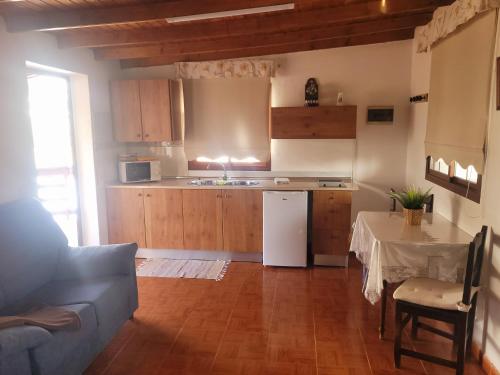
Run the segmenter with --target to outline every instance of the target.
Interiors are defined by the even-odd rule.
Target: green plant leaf
[[[392,192],[388,193],[390,197],[396,199],[404,208],[409,209],[421,209],[424,205],[428,199],[430,195],[431,188],[424,192],[423,190],[412,185],[406,188],[400,192]]]

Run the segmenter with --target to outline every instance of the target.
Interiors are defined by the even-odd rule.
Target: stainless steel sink
[[[215,186],[216,184],[216,180],[203,180],[199,179],[201,180],[193,180],[189,182],[190,185],[199,186]]]
[[[260,184],[260,182],[255,180],[226,180],[218,179],[220,180],[210,179],[200,179],[198,180],[193,180],[189,182],[190,185],[199,186],[256,186]]]
[[[260,182],[255,180],[227,180],[229,181],[224,181],[223,185],[242,186],[255,186],[260,184]]]

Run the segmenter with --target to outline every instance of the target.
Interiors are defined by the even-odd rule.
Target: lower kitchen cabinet
[[[348,254],[348,239],[350,231],[351,221],[351,192],[341,191],[314,191],[313,196],[312,249],[314,254],[331,255],[340,255],[344,256]]]
[[[223,249],[222,201],[223,198],[221,190],[186,189],[182,191],[183,218],[184,222],[184,248],[191,250],[219,250]]]
[[[159,248],[182,249],[183,243],[182,190],[153,188],[149,189],[122,187],[107,188],[108,237],[108,242],[117,243],[136,242],[140,248]]]
[[[146,243],[148,248],[179,249],[183,249],[183,236],[184,232],[183,213],[183,198],[182,190],[172,189],[163,189],[156,188],[152,189],[144,189],[144,200]]]
[[[136,242],[139,247],[146,247],[145,225],[143,189],[131,188],[107,188],[107,210],[108,232],[108,243],[123,243]]]
[[[255,253],[262,252],[263,232],[263,213],[262,190],[252,189],[187,189],[111,187],[107,189],[108,230],[110,243],[136,242],[142,248],[201,250],[218,250]],[[346,255],[348,251],[348,239],[351,221],[351,193],[344,191],[314,191],[313,196],[312,239],[312,247],[314,255]]]
[[[262,252],[263,237],[263,216],[262,191],[258,190],[228,189],[223,192],[223,228],[224,250],[238,252]]]

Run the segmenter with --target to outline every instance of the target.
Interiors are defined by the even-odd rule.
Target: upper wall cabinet
[[[181,124],[179,118],[175,114],[180,111],[176,108],[178,101],[174,99],[178,96],[179,83],[175,81],[163,80],[120,80],[111,82],[112,107],[115,137],[118,142],[148,142],[177,141],[181,140]]]
[[[346,105],[344,106],[293,107],[275,107],[271,109],[271,137],[274,139],[352,139],[356,138],[356,117],[357,107]]]

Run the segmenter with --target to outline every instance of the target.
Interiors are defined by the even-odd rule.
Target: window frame
[[[427,155],[426,162],[425,179],[452,192],[464,197],[477,203],[480,203],[482,182],[482,175],[478,174],[477,182],[476,183],[454,176],[454,168],[453,163],[450,163],[449,168],[449,173],[445,174],[432,169],[431,166],[431,157]]]

